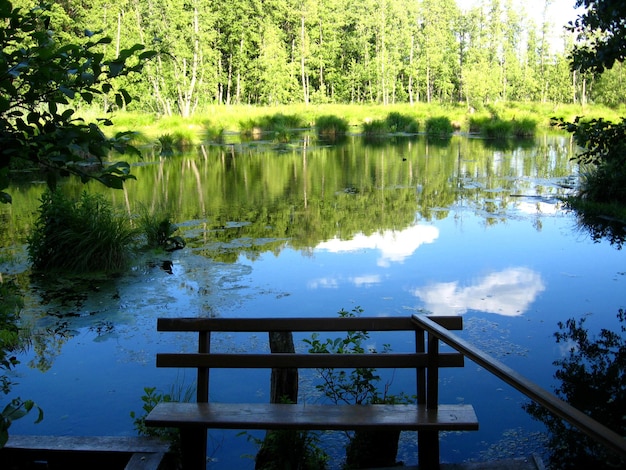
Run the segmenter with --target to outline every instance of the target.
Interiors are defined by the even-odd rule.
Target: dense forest
[[[164,114],[188,116],[212,104],[365,103],[465,102],[473,108],[498,101],[581,103],[588,101],[615,106],[624,101],[621,64],[599,77],[569,70],[568,54],[573,44],[573,37],[564,30],[560,47],[555,47],[549,33],[556,27],[546,13],[551,0],[544,1],[543,21],[538,24],[510,0],[481,0],[468,10],[461,10],[454,0],[361,0],[353,3],[336,0],[234,0],[227,2],[208,0],[86,0],[79,2],[61,0],[53,4],[52,26],[61,42],[70,42],[85,34],[103,34],[112,38],[111,44],[101,44],[104,57],[114,57],[123,49],[139,43],[160,53],[146,65],[142,75],[122,84],[138,101],[131,104],[132,108]],[[14,0],[14,6],[33,7],[34,0]]]

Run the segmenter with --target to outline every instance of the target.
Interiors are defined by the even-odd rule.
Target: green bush
[[[579,146],[586,150],[573,159],[581,165],[584,172],[579,195],[584,198],[599,203],[626,203],[626,118],[622,118],[620,122],[614,123],[603,118],[587,120],[578,117],[572,122],[567,122],[562,119],[554,119],[552,124],[571,133]]]
[[[454,132],[454,128],[449,118],[444,116],[438,117],[431,117],[427,119],[425,124],[425,128],[427,135],[432,136],[448,137]]]
[[[126,266],[136,234],[126,217],[115,213],[110,204],[102,196],[83,193],[78,201],[71,201],[59,191],[47,191],[42,195],[38,218],[33,231],[28,238],[28,256],[35,269],[44,271],[65,270],[73,272],[116,271]]]

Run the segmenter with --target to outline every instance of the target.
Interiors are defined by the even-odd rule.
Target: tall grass
[[[315,126],[317,134],[320,138],[327,140],[335,141],[345,137],[349,127],[346,120],[333,115],[326,115],[320,116],[315,120]]]
[[[434,116],[436,117],[431,117],[426,120],[425,129],[427,135],[435,137],[448,137],[454,132],[454,128],[450,119],[446,116]]]
[[[42,195],[38,218],[33,231],[28,238],[28,255],[35,269],[46,271],[63,270],[73,272],[118,271],[127,265],[136,233],[130,226],[128,218],[115,212],[110,204],[101,195],[93,195],[83,192],[78,201],[73,201],[58,191],[47,191]]]
[[[392,112],[387,115],[385,120],[389,128],[390,132],[395,133],[409,133],[414,134],[419,132],[419,124],[416,118],[412,116],[398,112]]]

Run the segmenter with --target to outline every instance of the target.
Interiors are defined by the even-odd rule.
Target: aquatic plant
[[[419,132],[419,125],[418,121],[414,118],[408,115],[397,112],[392,112],[387,115],[385,121],[391,133],[409,133],[414,134]]]
[[[332,115],[325,115],[323,116],[319,116],[315,121],[315,126],[317,134],[320,138],[334,141],[342,137],[344,137],[349,128],[348,123],[345,119]]]
[[[115,212],[109,202],[99,195],[93,195],[83,192],[78,201],[73,201],[58,190],[45,192],[42,196],[37,220],[33,230],[28,239],[28,256],[35,269],[44,271],[63,270],[74,272],[107,271],[116,271],[126,266],[137,233],[130,227],[128,218]]]
[[[390,129],[386,120],[367,120],[362,124],[363,131],[366,137],[379,137],[390,133]]]
[[[171,220],[170,214],[161,210],[149,210],[143,206],[140,212],[138,223],[138,228],[141,233],[145,234],[146,240],[146,246],[149,248],[167,248],[172,237],[178,228]]]

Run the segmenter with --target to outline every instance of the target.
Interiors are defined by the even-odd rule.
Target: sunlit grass
[[[376,104],[334,104],[312,105],[297,104],[269,107],[242,105],[213,105],[204,107],[188,118],[178,116],[158,117],[153,113],[117,112],[112,116],[113,126],[103,129],[108,134],[126,130],[138,131],[137,143],[157,142],[159,137],[167,134],[179,136],[181,140],[195,144],[208,141],[218,142],[225,133],[237,133],[250,136],[265,132],[284,133],[290,129],[315,127],[317,119],[332,117],[347,123],[348,132],[378,134],[383,127],[372,123],[382,121],[388,132],[403,132],[412,133],[426,128],[426,122],[435,118],[446,117],[454,129],[463,132],[480,132],[489,119],[496,121],[487,125],[489,135],[530,136],[540,130],[549,130],[551,119],[555,117],[571,121],[577,116],[584,115],[590,119],[601,117],[605,119],[616,121],[626,114],[626,107],[616,109],[600,106],[545,103],[520,103],[510,102],[488,105],[478,109],[469,108],[463,103],[446,105],[421,103],[384,105]],[[88,111],[86,119],[99,115],[96,111]]]

